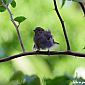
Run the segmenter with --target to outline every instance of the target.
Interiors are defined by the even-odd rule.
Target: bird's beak
[[[36,31],[34,30],[33,30],[34,32]]]

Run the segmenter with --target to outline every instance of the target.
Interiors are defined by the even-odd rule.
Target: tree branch
[[[84,6],[82,2],[79,2],[80,5],[83,11],[85,17],[85,10]]]
[[[1,57],[0,62],[5,62],[16,58],[25,56],[30,55],[37,55],[35,54],[42,55],[50,55],[48,54],[52,55],[70,55],[80,57],[85,57],[85,53],[74,52],[72,51],[49,51],[51,52],[45,51],[41,51],[37,52],[36,51],[32,52],[26,52],[18,54],[4,58],[2,58]],[[56,56],[56,57],[57,57],[58,56]]]
[[[22,48],[23,52],[25,52],[25,49],[23,44],[22,41],[18,27],[14,20],[11,12],[7,5],[8,4],[5,4],[3,0],[2,0],[2,4],[7,10],[10,16],[11,20],[13,24],[16,29],[18,36],[20,44]]]
[[[63,29],[64,35],[66,42],[67,46],[67,50],[70,50],[70,46],[69,42],[65,28],[64,22],[59,12],[57,7],[56,0],[53,0],[54,4],[55,10],[58,16],[61,23]]]

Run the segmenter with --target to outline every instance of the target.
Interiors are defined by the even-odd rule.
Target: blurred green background
[[[51,78],[51,79],[55,77],[64,76],[62,75],[73,76],[74,78],[76,69],[83,69],[84,73],[85,71],[85,59],[73,56],[69,56],[59,55],[53,56],[37,55],[27,56],[19,58],[9,61],[1,63],[0,64],[0,85],[7,85],[7,84],[12,76],[13,76],[13,74],[19,71],[26,75],[30,75],[29,76],[33,75],[37,75],[41,80],[44,78]],[[14,18],[18,16],[25,16],[27,19],[22,23],[21,24],[19,29],[20,31],[24,46],[25,46],[27,52],[28,51],[33,51],[33,46],[34,42],[33,41],[33,37],[34,35],[33,30],[38,26],[42,27],[46,29],[50,29],[52,33],[55,40],[56,42],[57,40],[60,44],[57,49],[55,46],[53,50],[57,50],[55,51],[62,50],[66,50],[66,45],[62,29],[60,22],[58,18],[54,9],[53,2],[53,0],[16,0],[17,5],[16,8],[12,8],[10,5],[9,8],[10,8]],[[65,24],[71,48],[74,51],[85,52],[85,51],[83,48],[85,45],[85,19],[84,19],[82,10],[76,2],[69,2],[71,1],[66,2],[63,8],[61,8],[61,1],[58,0],[58,7],[63,19],[64,19]],[[0,13],[0,58],[6,57],[12,55],[22,52],[15,28],[10,20],[10,19],[9,15],[7,11]],[[19,85],[17,84],[9,84],[12,85]],[[80,73],[82,73],[82,70],[80,70]],[[56,83],[55,85],[57,85]],[[63,83],[62,85],[64,85]],[[78,75],[78,72],[77,73]],[[85,79],[85,76],[84,77]]]

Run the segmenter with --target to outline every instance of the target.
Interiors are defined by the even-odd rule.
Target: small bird
[[[40,49],[46,49],[47,48],[49,52],[49,48],[53,46],[55,44],[59,44],[59,43],[54,41],[53,36],[51,34],[50,30],[46,31],[42,28],[40,27],[36,27],[34,31],[35,35],[34,36],[34,47],[32,48],[37,49],[38,52]]]

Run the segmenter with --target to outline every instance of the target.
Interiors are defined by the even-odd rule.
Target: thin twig
[[[80,5],[83,11],[85,17],[85,8],[82,2],[79,2]]]
[[[20,43],[20,44],[22,48],[23,52],[25,52],[25,49],[23,44],[22,41],[18,27],[14,20],[11,12],[7,5],[8,4],[5,4],[3,0],[2,0],[2,4],[7,10],[10,16],[11,20],[13,24],[16,29]]]
[[[66,31],[65,27],[64,22],[59,12],[57,7],[56,0],[53,0],[54,4],[55,10],[58,16],[62,26],[65,38],[67,46],[67,50],[70,50],[70,46],[69,42]]]
[[[85,57],[85,53],[82,53],[70,51],[49,51],[51,52],[45,51],[41,51],[37,52],[36,51],[32,52],[26,52],[18,54],[15,54],[15,55],[4,58],[2,58],[1,57],[0,62],[5,62],[16,58],[25,56],[30,55],[37,55],[35,54],[42,55],[50,55],[48,54],[52,55],[70,55],[80,57]],[[57,57],[59,56],[55,56]]]

